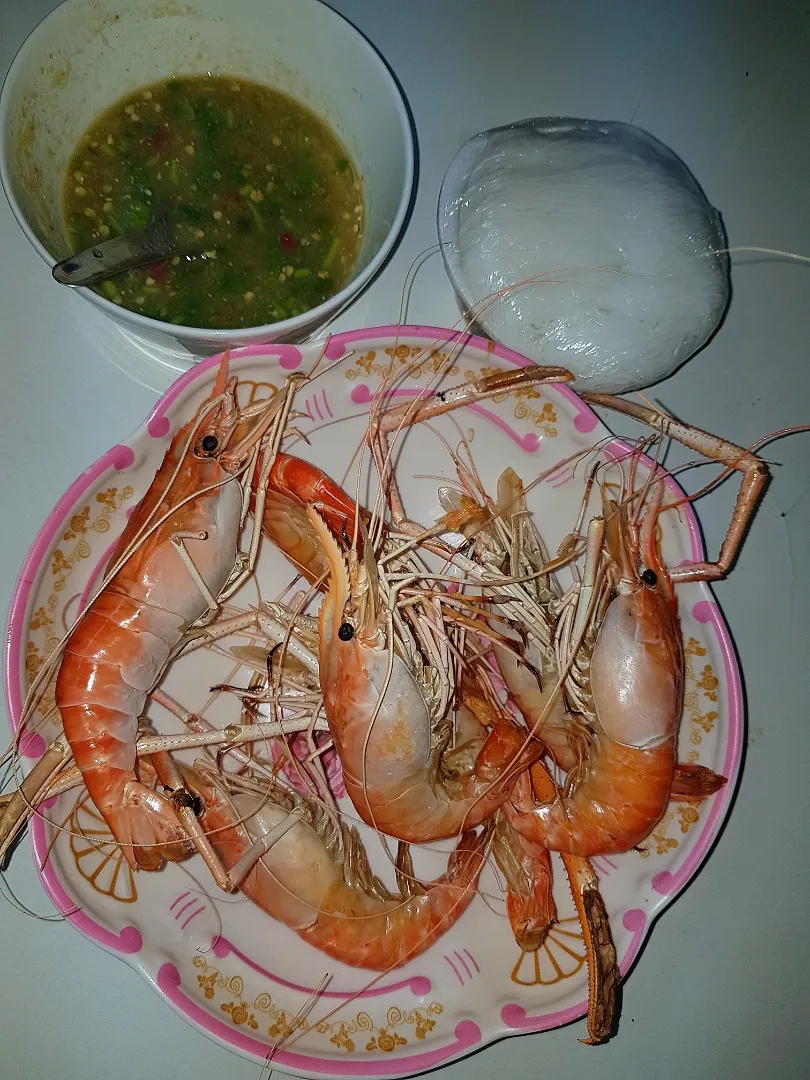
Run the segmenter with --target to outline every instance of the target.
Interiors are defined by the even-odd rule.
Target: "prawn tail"
[[[557,912],[552,893],[552,870],[550,853],[545,847],[526,841],[515,832],[504,817],[500,817],[496,829],[493,854],[506,882],[505,908],[516,943],[524,952],[534,952],[541,946],[557,919]]]
[[[129,865],[134,869],[153,871],[160,869],[165,861],[180,861],[191,853],[192,845],[171,801],[163,795],[132,778],[124,785],[122,800],[115,805],[104,807],[102,813]]]
[[[721,775],[704,766],[692,763],[678,762],[675,766],[669,798],[673,801],[686,802],[699,802],[721,789],[727,782],[727,777]]]
[[[530,892],[523,894],[507,888],[505,899],[506,912],[517,945],[523,952],[535,952],[541,947],[557,918],[556,909],[545,882],[539,881],[533,884]]]

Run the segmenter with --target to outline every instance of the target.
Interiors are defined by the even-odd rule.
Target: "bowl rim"
[[[325,10],[327,19],[333,16],[347,24],[371,62],[378,68],[389,86],[398,118],[405,160],[400,198],[389,229],[367,266],[330,298],[299,315],[279,322],[227,329],[186,326],[147,317],[110,301],[87,286],[73,287],[75,291],[114,320],[127,324],[136,333],[151,335],[158,333],[171,336],[185,345],[192,346],[204,339],[212,345],[224,345],[238,337],[244,340],[256,341],[270,335],[277,339],[311,329],[313,322],[323,324],[350,305],[375,279],[395,247],[407,222],[416,184],[416,133],[410,110],[398,78],[381,52],[353,22],[321,0],[296,0]],[[63,0],[59,5],[39,20],[17,50],[4,78],[0,92],[0,182],[15,220],[32,247],[51,270],[58,263],[35,234],[13,193],[5,135],[8,128],[11,89],[17,80],[19,70],[45,24],[60,11],[77,0]]]

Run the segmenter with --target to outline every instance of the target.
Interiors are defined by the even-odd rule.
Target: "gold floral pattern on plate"
[[[244,981],[240,975],[226,975],[208,965],[206,958],[198,954],[191,960],[199,972],[197,982],[206,999],[215,1001],[218,996],[227,999],[220,1002],[219,1008],[235,1026],[244,1026],[268,1035],[273,1043],[278,1043],[295,1031],[314,1032],[325,1037],[336,1047],[350,1053],[358,1049],[358,1036],[366,1051],[390,1053],[410,1042],[406,1034],[422,1041],[435,1028],[436,1018],[445,1010],[441,1003],[433,1002],[419,1009],[404,1009],[391,1005],[387,1010],[384,1024],[364,1011],[357,1012],[351,1020],[317,1021],[313,1024],[293,1011],[283,1008],[267,992],[259,993],[251,1002],[244,997]]]
[[[586,959],[586,950],[578,916],[560,919],[556,922],[539,948],[531,952],[522,951],[511,973],[512,982],[522,986],[552,985],[575,976],[584,966]]]
[[[707,650],[696,638],[691,637],[685,642],[684,653],[686,681],[686,691],[684,697],[684,708],[689,717],[692,728],[690,738],[693,745],[700,745],[704,735],[711,732],[719,715],[718,709],[709,708],[703,711],[706,702],[717,705],[719,681],[714,672],[711,664],[701,664],[702,658],[707,655]]]
[[[541,428],[546,436],[552,438],[557,436],[557,414],[550,400],[545,401],[542,407],[533,407],[527,403],[532,400],[541,401],[544,395],[535,386],[527,385],[492,395],[493,402],[503,402],[513,395],[517,400],[513,413],[515,420],[530,419],[535,426]],[[479,372],[468,370],[464,372],[465,377],[470,381],[483,377],[504,373],[504,369],[493,367],[482,367]]]
[[[70,849],[79,873],[98,893],[127,904],[136,902],[138,898],[134,872],[127,862],[120,847],[115,841],[106,823],[86,795],[77,801],[68,823]]]
[[[711,732],[719,716],[717,708],[706,708],[707,703],[714,706],[718,703],[719,680],[714,673],[712,665],[701,663],[708,651],[697,638],[690,636],[684,643],[685,690],[684,697],[684,719],[688,718],[690,725],[690,742],[695,746],[701,745],[704,735]],[[679,837],[687,834],[700,820],[700,809],[692,804],[671,803],[667,810],[648,838],[637,849],[640,855],[645,858],[652,854],[662,856],[679,846]],[[698,763],[700,754],[699,750],[692,750],[686,755],[691,763]]]
[[[92,548],[88,538],[91,533],[103,534],[109,531],[113,514],[133,496],[133,487],[127,484],[124,488],[110,487],[96,493],[94,501],[86,505],[73,515],[61,537],[61,542],[52,553],[50,561],[51,582],[47,598],[34,612],[29,622],[29,637],[27,642],[25,662],[29,686],[34,681],[48,658],[58,645],[63,632],[64,613],[69,602],[64,600],[64,592],[69,579],[76,567],[91,554]],[[50,716],[54,707],[52,684],[44,688],[36,709],[44,717]]]
[[[457,374],[459,369],[455,364],[449,362],[451,351],[442,351],[436,348],[429,348],[402,344],[385,348],[383,355],[388,357],[387,361],[377,362],[378,351],[374,349],[370,349],[354,361],[354,366],[347,369],[344,377],[349,380],[355,380],[359,377],[377,377],[384,380],[390,378],[398,368],[407,367],[409,376],[418,381],[426,372],[437,373],[442,370],[449,375]]]

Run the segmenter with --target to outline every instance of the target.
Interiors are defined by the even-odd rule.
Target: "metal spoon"
[[[133,232],[101,242],[56,264],[51,273],[57,282],[74,287],[90,285],[117,275],[125,271],[162,260],[178,254],[199,254],[198,251],[181,251],[175,246],[172,220],[169,208],[164,206],[158,209],[145,229]]]

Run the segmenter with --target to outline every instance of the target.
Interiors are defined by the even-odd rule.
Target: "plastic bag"
[[[444,177],[437,221],[445,266],[463,308],[476,315],[476,324],[486,335],[540,363],[566,365],[576,376],[575,388],[617,393],[645,387],[666,377],[705,344],[721,321],[729,296],[728,257],[716,251],[727,246],[720,218],[685,165],[672,151],[642,130],[628,124],[559,118],[539,118],[482,133],[463,145]]]

